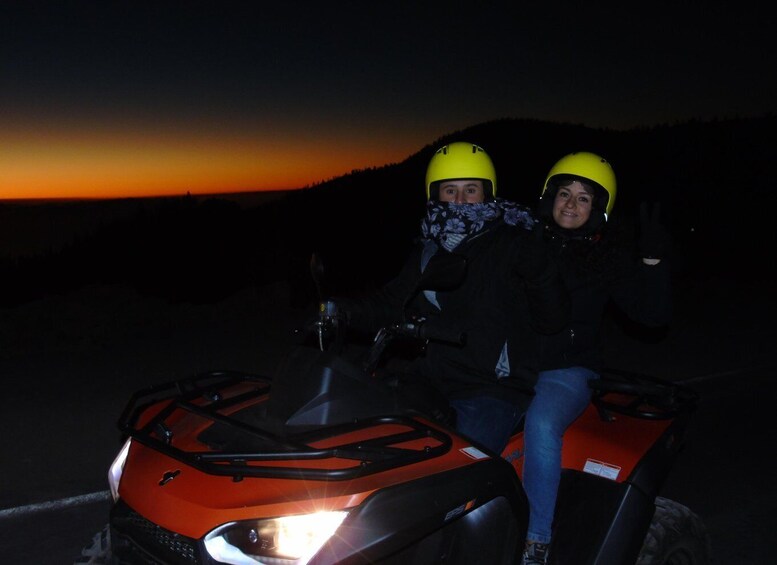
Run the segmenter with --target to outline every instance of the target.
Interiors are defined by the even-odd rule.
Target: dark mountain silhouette
[[[504,119],[477,125],[439,138],[403,162],[351,173],[307,188],[289,192],[260,205],[243,206],[225,197],[191,197],[151,199],[134,202],[131,212],[111,215],[112,221],[98,222],[65,245],[38,253],[0,257],[3,304],[17,304],[48,293],[64,292],[91,283],[128,283],[142,292],[175,301],[206,302],[217,300],[249,285],[261,286],[280,281],[290,284],[292,300],[301,305],[316,298],[307,267],[312,251],[323,257],[331,293],[355,291],[379,284],[395,274],[416,236],[425,203],[424,178],[426,165],[437,146],[460,139],[482,145],[496,162],[499,196],[533,206],[549,169],[558,158],[572,151],[587,150],[602,154],[612,162],[620,183],[613,219],[632,226],[639,201],[661,202],[664,220],[673,236],[677,277],[765,277],[772,271],[768,260],[758,256],[775,246],[774,229],[766,222],[770,207],[766,191],[774,185],[770,158],[777,153],[775,116],[705,122],[697,121],[620,131],[530,120]],[[90,218],[100,217],[99,205],[91,202]],[[86,206],[77,202],[57,206]]]

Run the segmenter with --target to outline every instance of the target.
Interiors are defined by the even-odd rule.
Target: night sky
[[[743,2],[703,7],[687,2],[543,3],[436,2],[157,2],[118,1],[68,2],[13,1],[0,3],[0,198],[24,198],[136,196],[297,188],[359,169],[401,161],[441,136],[482,122],[502,118],[528,118],[620,129],[681,121],[774,114],[777,109],[775,18]]]

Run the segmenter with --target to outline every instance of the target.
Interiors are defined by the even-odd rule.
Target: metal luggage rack
[[[247,374],[224,372],[197,376],[138,391],[129,402],[119,421],[119,428],[136,441],[208,474],[232,477],[236,481],[251,477],[336,481],[353,479],[441,456],[450,450],[453,441],[448,434],[411,417],[394,415],[373,417],[282,436],[261,429],[220,413],[224,409],[253,399],[270,392],[270,379]],[[260,451],[184,451],[172,445],[173,435],[165,420],[178,410],[183,410],[253,437],[273,448]],[[407,431],[316,449],[311,444],[342,435],[374,427],[394,424],[406,427]],[[218,390],[247,380],[266,383],[264,387],[224,399]],[[142,411],[151,405],[169,399],[168,403],[142,429],[133,425]],[[342,468],[299,467],[299,461],[350,460],[353,464]],[[418,448],[398,447],[399,444],[425,438],[434,439],[437,445]]]
[[[604,368],[599,378],[592,380],[589,384],[592,390],[592,402],[598,409],[604,420],[612,419],[610,413],[614,412],[641,419],[656,420],[665,420],[688,414],[695,410],[700,400],[699,393],[681,383],[674,382],[640,373],[612,368]],[[625,403],[609,400],[610,396],[630,397],[629,402]]]

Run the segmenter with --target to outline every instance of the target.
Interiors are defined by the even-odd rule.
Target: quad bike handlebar
[[[372,345],[368,351],[362,364],[362,368],[369,374],[373,374],[387,345],[397,338],[402,338],[426,341],[439,341],[461,346],[466,343],[466,333],[457,328],[443,325],[437,321],[422,317],[415,317],[410,320],[381,328],[375,337]]]
[[[369,374],[373,373],[387,345],[398,338],[426,341],[437,341],[462,346],[466,341],[466,334],[461,329],[440,323],[437,319],[410,313],[408,307],[412,299],[423,290],[448,290],[457,287],[466,276],[467,262],[463,256],[450,253],[434,256],[428,263],[416,285],[402,303],[403,321],[384,326],[377,333],[362,363],[363,369]],[[346,315],[338,306],[337,302],[329,298],[324,283],[324,269],[320,257],[314,253],[310,262],[310,271],[319,293],[318,319],[312,323],[321,351],[328,349],[339,353],[344,345],[348,320]]]
[[[466,341],[466,333],[459,328],[443,324],[439,320],[423,316],[410,316],[404,321],[388,325],[379,329],[364,357],[362,368],[368,374],[373,374],[387,346],[395,340],[403,339],[427,342],[432,341],[444,342],[454,345],[464,345]],[[322,351],[327,349],[339,352],[345,340],[345,334],[347,326],[347,318],[339,309],[336,303],[330,300],[320,302],[318,319],[311,325],[318,339],[319,347]]]
[[[399,336],[423,340],[427,340],[444,342],[456,345],[464,345],[466,342],[466,332],[462,331],[458,328],[444,325],[437,320],[421,317],[413,319],[413,320],[391,326],[391,330]]]
[[[616,413],[647,420],[666,420],[694,410],[698,401],[698,393],[680,384],[642,374],[615,369],[604,369],[599,378],[591,381],[592,401],[604,420],[613,420]],[[369,375],[373,375],[387,346],[394,340],[403,339],[422,341],[437,341],[455,345],[464,345],[467,335],[459,328],[443,325],[438,319],[410,313],[408,307],[413,297],[424,289],[444,290],[456,287],[466,277],[467,261],[463,257],[453,254],[442,254],[431,259],[416,285],[403,304],[404,321],[385,326],[378,331],[362,362],[362,369]],[[339,309],[335,301],[328,299],[323,281],[324,269],[320,259],[315,253],[311,259],[311,273],[318,289],[320,298],[318,319],[313,324],[321,350],[328,349],[338,354],[342,349],[348,324],[346,314]]]

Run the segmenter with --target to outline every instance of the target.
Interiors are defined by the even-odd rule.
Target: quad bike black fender
[[[682,416],[673,421],[641,457],[628,476],[619,481],[576,469],[565,469],[562,474],[555,516],[552,553],[554,562],[599,565],[620,563],[631,564],[636,562],[656,510],[655,499],[682,445],[681,438],[686,418]]]
[[[513,564],[519,560],[528,519],[528,508],[525,495],[510,465],[501,458],[489,458],[468,466],[379,490],[352,512],[338,530],[338,535],[332,538],[311,563],[318,565],[333,563],[341,564],[372,563],[408,565],[413,564],[470,564],[474,563]]]
[[[557,503],[551,554],[554,563],[573,563],[581,565],[630,564],[635,563],[654,512],[654,500],[630,483],[617,483],[604,478],[576,471],[565,470],[562,474]]]

